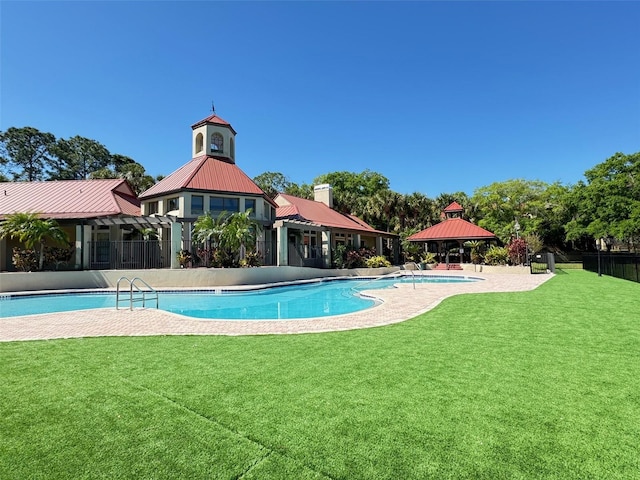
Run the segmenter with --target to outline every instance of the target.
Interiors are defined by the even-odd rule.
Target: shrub
[[[245,258],[240,260],[239,265],[244,268],[249,267],[257,267],[261,266],[261,255],[256,251],[246,253]]]
[[[507,263],[509,256],[509,250],[505,247],[500,247],[492,246],[485,252],[485,262],[489,265],[504,265]]]
[[[527,258],[527,245],[524,239],[520,238],[512,240],[508,247],[508,251],[509,259],[512,264],[517,265],[521,264],[525,262]]]
[[[366,263],[366,260],[376,255],[376,250],[364,248],[356,249],[350,245],[337,245],[333,252],[332,251],[333,264],[335,268],[356,268],[365,267]]]
[[[38,270],[38,254],[35,250],[31,249],[21,249],[14,246],[12,253],[12,261],[17,270],[25,272],[34,271]]]
[[[544,246],[544,244],[540,237],[535,233],[533,233],[526,236],[525,239],[530,252],[532,253],[536,253],[542,250]]]
[[[391,267],[391,263],[383,256],[372,256],[365,261],[365,264],[367,268],[368,268]]]
[[[181,266],[185,267],[190,265],[193,259],[193,257],[190,251],[184,249],[177,253],[177,258]]]
[[[434,253],[430,252],[424,252],[421,257],[421,263],[431,264],[435,264],[436,262],[436,256]]]

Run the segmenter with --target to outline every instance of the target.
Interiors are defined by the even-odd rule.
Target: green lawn
[[[571,269],[532,292],[467,295],[449,298],[432,311],[401,324],[365,330],[322,334],[251,337],[158,337],[78,339],[0,344],[0,479],[49,478],[78,478],[351,479],[502,478],[623,479],[640,478],[640,284]]]

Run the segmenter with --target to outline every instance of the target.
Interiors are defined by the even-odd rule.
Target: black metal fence
[[[289,244],[288,253],[288,266],[298,266],[320,268],[324,267],[324,260],[322,254],[322,248],[318,246],[297,245]]]
[[[592,272],[632,281],[640,283],[640,255],[633,254],[601,252],[599,253],[592,253],[584,254],[582,258],[583,264],[583,269]]]
[[[147,269],[170,268],[171,264],[171,245],[170,241],[148,240],[133,240],[129,241],[95,241],[89,242],[90,254],[89,269]]]
[[[544,273],[555,273],[555,257],[553,253],[549,252],[542,252],[540,253],[532,254],[529,258],[530,266],[530,270],[532,274]]]
[[[187,266],[192,267],[202,267],[211,265],[211,258],[212,250],[203,244],[194,242],[183,241],[183,249],[191,253],[191,260]],[[260,264],[264,266],[271,266],[276,264],[276,252],[273,246],[272,242],[264,241],[258,241],[256,244],[256,250]]]

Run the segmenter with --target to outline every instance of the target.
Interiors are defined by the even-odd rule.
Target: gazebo
[[[425,251],[434,253],[439,262],[438,269],[461,270],[460,264],[470,260],[470,249],[464,245],[466,241],[477,240],[488,242],[497,241],[497,237],[493,233],[474,224],[462,218],[463,208],[455,201],[443,210],[444,220],[407,238],[412,242],[421,242],[425,244]]]

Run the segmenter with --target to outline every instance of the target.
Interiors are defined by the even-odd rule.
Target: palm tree
[[[471,260],[473,264],[479,264],[482,260],[482,255],[481,251],[485,243],[484,241],[474,240],[469,240],[471,241],[466,241],[464,245],[471,248],[470,257],[471,255]]]
[[[233,252],[238,252],[240,261],[245,258],[247,248],[253,250],[255,247],[258,233],[262,230],[261,224],[251,217],[251,208],[243,212],[235,213],[229,217],[221,236],[221,241],[227,249]]]
[[[32,249],[39,245],[39,271],[43,268],[45,244],[49,241],[59,244],[69,243],[68,237],[55,220],[51,219],[43,219],[36,213],[16,213],[8,215],[5,221],[0,226],[0,238],[7,238],[17,239],[24,244],[26,248]]]
[[[194,242],[206,245],[209,254],[212,248],[215,249],[219,247],[228,216],[226,211],[221,212],[218,217],[214,219],[211,215],[210,211],[207,211],[194,222],[193,233],[193,238]],[[208,265],[209,256],[207,254],[207,258],[203,260]]]

